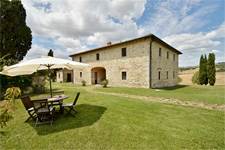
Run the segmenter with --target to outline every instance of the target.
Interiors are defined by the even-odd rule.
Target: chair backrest
[[[27,110],[33,107],[33,104],[29,96],[23,96],[21,99],[22,102],[26,110]]]
[[[36,111],[41,108],[48,108],[48,103],[47,99],[42,99],[38,100],[33,100],[32,103],[33,101],[34,110]]]
[[[80,93],[81,92],[78,92],[73,103],[73,105],[76,105],[76,103],[79,97]]]

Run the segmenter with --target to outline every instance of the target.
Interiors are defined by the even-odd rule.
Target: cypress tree
[[[204,73],[205,71],[204,76],[204,84],[207,85],[208,83],[208,75],[207,62],[207,57],[205,53],[204,62]]]
[[[54,56],[53,51],[51,48],[48,53],[48,57],[49,56],[53,57]]]
[[[215,54],[213,53],[209,53],[208,57],[208,61],[207,65],[208,69],[208,77],[209,83],[212,87],[215,83],[216,79],[216,75],[215,60]]]
[[[11,59],[15,60],[15,62],[22,60],[27,53],[28,51],[31,47],[32,37],[30,28],[26,25],[26,12],[20,0],[0,0],[0,57],[7,55],[7,59]]]
[[[199,65],[199,82],[202,86],[204,83],[204,60],[203,55],[201,55]]]

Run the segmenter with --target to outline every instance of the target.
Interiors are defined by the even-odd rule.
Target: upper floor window
[[[175,56],[177,55],[173,54],[173,61],[175,61]]]
[[[169,59],[169,51],[167,51],[167,59]]]
[[[169,77],[169,72],[167,70],[166,75],[167,80]]]
[[[79,62],[82,62],[82,57],[79,57]]]
[[[158,80],[162,79],[161,78],[161,72],[159,70],[158,75]]]
[[[161,48],[159,48],[159,56],[161,56]]]
[[[126,72],[122,72],[122,80],[126,80],[127,79],[127,75]]]
[[[124,58],[127,54],[126,48],[122,48],[121,51],[122,58],[123,56]]]
[[[98,52],[96,55],[96,60],[99,60],[100,58],[100,56]]]
[[[80,72],[80,78],[82,78],[82,72]]]

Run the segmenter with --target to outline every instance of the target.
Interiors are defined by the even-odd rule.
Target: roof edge
[[[118,42],[113,44],[100,47],[96,48],[83,51],[82,51],[69,55],[69,57],[72,57],[78,55],[87,53],[99,50],[106,48],[108,48],[122,44],[135,41],[138,40],[146,38],[151,38],[152,36],[152,39],[157,41],[164,45],[165,46],[170,48],[174,50],[173,51],[179,54],[182,54],[182,52],[181,52],[165,42],[156,36],[152,34],[150,34],[140,37],[128,40],[122,42]]]

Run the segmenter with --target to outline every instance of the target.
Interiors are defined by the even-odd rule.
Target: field
[[[188,69],[190,70],[186,70],[179,73],[179,76],[182,80],[183,81],[179,84],[186,85],[192,85],[192,77],[194,73],[195,72],[199,69]],[[216,72],[216,81],[215,85],[225,85],[225,72]]]
[[[14,115],[14,119],[9,122],[7,128],[2,129],[0,143],[0,150],[9,149],[98,149],[114,149],[118,150],[129,149],[215,149],[224,149],[224,111],[218,110],[212,110],[195,107],[180,106],[179,104],[168,104],[157,102],[143,100],[121,95],[121,93],[126,93],[131,96],[134,94],[145,95],[153,95],[154,91],[148,89],[124,88],[103,88],[75,86],[71,84],[54,84],[55,88],[63,89],[70,97],[66,102],[72,101],[77,91],[82,92],[76,108],[78,112],[75,117],[67,116],[59,116],[52,126],[48,125],[40,125],[34,128],[34,123],[31,121],[27,123],[24,122],[28,116],[19,99],[17,102],[17,109]],[[216,86],[214,90],[210,89],[213,93],[206,95],[208,92],[194,92],[196,87],[187,87],[187,89],[181,87],[163,91],[164,94],[157,95],[155,90],[155,97],[149,97],[149,100],[166,95],[171,95],[171,97],[182,98],[185,94],[185,90],[192,92],[189,97],[186,95],[187,101],[194,101],[198,102],[200,99],[211,95],[206,102],[211,104],[215,103],[222,104],[224,93],[222,87]],[[190,100],[188,100],[193,93],[200,93]],[[48,95],[34,95],[33,98],[45,97]],[[173,92],[178,93],[183,91],[183,95],[170,93]],[[118,91],[117,95],[110,95],[111,91],[115,93]]]

